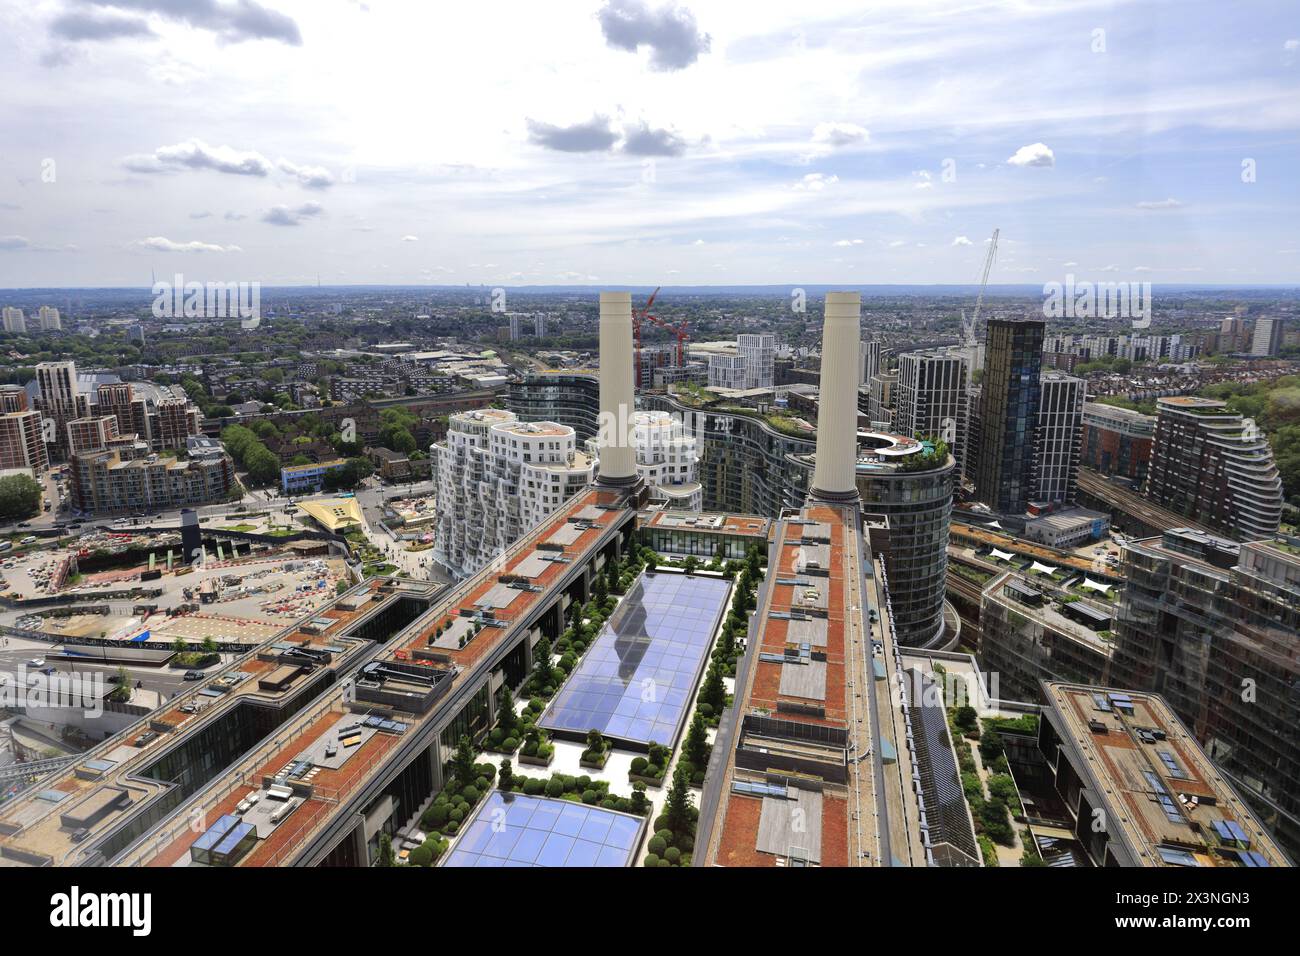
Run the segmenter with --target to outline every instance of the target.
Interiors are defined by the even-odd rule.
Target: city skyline
[[[994,283],[1135,279],[1167,283],[1268,284],[1293,282],[1300,254],[1288,225],[1295,220],[1300,29],[1277,2],[1252,5],[1252,16],[1201,3],[1172,23],[1163,4],[889,4],[865,14],[830,2],[788,14],[711,2],[665,5],[626,0],[534,8],[427,10],[370,4],[89,2],[5,5],[4,80],[12,93],[0,113],[11,142],[0,168],[0,287],[141,286],[150,272],[277,284],[620,285],[695,284],[972,284],[994,225],[1003,230]]]

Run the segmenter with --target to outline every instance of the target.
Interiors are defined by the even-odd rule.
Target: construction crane
[[[633,311],[633,317],[635,344],[635,366],[634,371],[636,387],[642,387],[642,364],[641,360],[642,340],[642,321],[646,320],[672,333],[677,339],[676,358],[678,367],[685,365],[685,346],[689,338],[686,322],[675,326],[651,314],[650,309],[661,287],[657,287],[649,297],[644,308]]]
[[[976,344],[975,333],[976,326],[981,312],[983,300],[988,280],[995,257],[1000,229],[995,228],[992,234],[987,255],[984,266],[977,299],[972,317],[968,323],[964,309],[962,314],[963,332],[963,344],[967,347],[973,348]]]

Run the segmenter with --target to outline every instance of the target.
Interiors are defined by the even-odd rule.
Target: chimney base
[[[810,488],[808,495],[809,502],[818,501],[835,504],[860,502],[860,494],[856,489],[848,492],[829,492],[814,488]]]
[[[598,475],[591,487],[596,491],[619,495],[629,499],[627,504],[639,510],[647,505],[649,501],[649,487],[640,475],[608,479]]]

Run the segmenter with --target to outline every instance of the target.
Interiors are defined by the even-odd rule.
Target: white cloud
[[[859,125],[846,122],[824,122],[817,125],[814,129],[812,138],[815,143],[827,145],[833,147],[840,147],[868,141],[870,135],[868,130]]]
[[[648,46],[652,53],[650,63],[652,70],[665,71],[680,70],[694,63],[701,54],[710,52],[711,37],[699,31],[693,13],[670,2],[654,10],[644,0],[607,0],[606,5],[597,14],[606,43],[613,48],[635,52],[642,46]]]
[[[277,162],[278,169],[298,179],[299,183],[306,188],[319,190],[328,188],[334,184],[335,180],[333,174],[326,168],[319,166],[299,166],[281,157]]]
[[[268,175],[272,167],[265,157],[254,151],[243,151],[227,146],[212,146],[200,139],[193,138],[180,143],[158,147],[153,154],[128,156],[122,162],[129,171],[140,173],[161,173],[188,170],[210,170],[233,175],[264,177]]]
[[[1293,52],[1300,49],[1300,39],[1291,38],[1284,41],[1283,45],[1283,49],[1288,52]]]
[[[325,211],[319,203],[313,202],[308,202],[295,207],[290,207],[283,205],[276,205],[265,211],[261,218],[264,223],[280,226],[299,226],[304,220],[320,216]]]
[[[1022,167],[1049,167],[1054,166],[1054,152],[1043,143],[1039,142],[1020,147],[1006,162],[1011,165]]]
[[[860,238],[856,238],[854,239],[844,239],[836,241],[834,245],[838,247],[846,247],[863,244],[864,240]]]
[[[242,252],[241,248],[236,245],[222,245],[194,240],[186,242],[177,242],[161,236],[153,236],[138,241],[132,244],[136,248],[144,250],[172,253],[221,253]]]
[[[839,182],[838,176],[819,173],[808,173],[792,186],[795,190],[820,191],[829,185],[833,185]]]
[[[1140,201],[1135,204],[1137,208],[1145,210],[1163,210],[1179,208],[1185,205],[1180,201],[1173,198],[1168,198],[1163,200],[1149,201]]]
[[[414,243],[419,241],[419,237],[414,235],[404,235],[401,241],[404,242]]]
[[[964,235],[958,235],[952,242],[951,246],[971,246],[972,244],[971,240]]]

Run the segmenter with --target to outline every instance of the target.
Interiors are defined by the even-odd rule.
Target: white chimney
[[[633,377],[633,334],[631,292],[600,292],[599,340],[600,344],[599,383],[600,413],[597,442],[599,461],[598,485],[620,488],[636,484],[635,451],[630,435],[634,410]]]
[[[859,498],[855,481],[857,450],[857,391],[860,327],[860,292],[827,292],[825,299],[825,313],[822,348],[815,473],[809,497],[829,501],[850,501]]]

